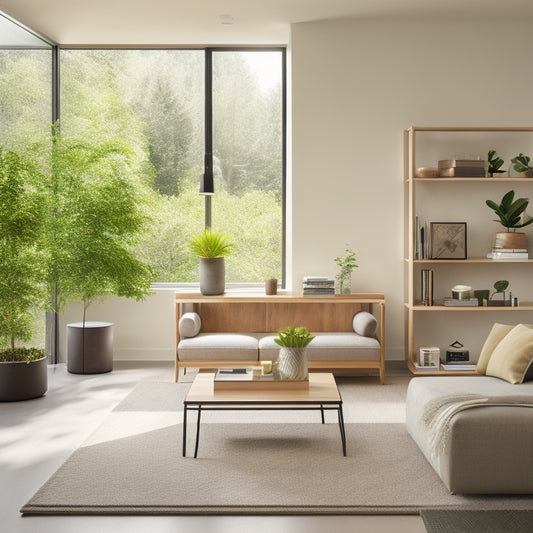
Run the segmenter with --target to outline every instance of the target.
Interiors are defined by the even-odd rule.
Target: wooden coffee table
[[[198,373],[184,401],[183,432],[183,456],[186,456],[187,424],[187,417],[190,410],[197,411],[195,452],[194,459],[198,453],[201,415],[202,411],[211,410],[320,410],[322,424],[324,424],[324,410],[336,410],[338,414],[338,421],[341,437],[343,455],[346,456],[346,438],[342,406],[342,400],[332,373],[309,373],[309,388],[303,389],[240,390],[237,383],[234,389],[214,390],[214,373]]]

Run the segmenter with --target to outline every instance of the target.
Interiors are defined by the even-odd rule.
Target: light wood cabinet
[[[418,167],[437,167],[438,159],[469,159],[479,157],[486,160],[488,149],[495,149],[505,161],[503,168],[507,169],[511,159],[520,152],[533,156],[533,127],[415,127],[407,128],[404,135],[405,151],[404,171],[405,201],[404,257],[405,267],[405,345],[407,365],[413,373],[418,374],[414,364],[418,360],[419,346],[435,345],[441,348],[441,358],[446,346],[466,335],[472,344],[467,344],[471,361],[476,361],[484,340],[481,330],[488,332],[494,322],[516,323],[533,321],[533,259],[521,260],[497,260],[487,259],[494,233],[503,229],[492,220],[496,217],[485,204],[486,199],[500,200],[504,193],[513,188],[517,197],[533,198],[533,179],[500,174],[493,177],[417,178]],[[415,259],[415,221],[417,214],[422,222],[467,222],[467,259]],[[513,294],[519,297],[519,307],[448,307],[438,303],[445,297],[451,297],[451,286],[465,282],[475,289],[492,289],[492,283],[499,279],[509,279],[511,292],[516,287],[518,292]],[[424,268],[434,270],[434,306],[423,305],[421,301],[421,272]],[[533,256],[531,247],[533,239],[528,225],[529,256]],[[425,372],[421,375],[450,374],[444,371]],[[432,334],[450,342],[432,342]],[[474,373],[460,372],[461,376]],[[532,201],[527,211],[533,208]]]

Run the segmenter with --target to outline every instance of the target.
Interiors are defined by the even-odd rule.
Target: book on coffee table
[[[273,372],[269,374],[261,374],[261,367],[248,367],[244,368],[233,368],[235,369],[223,368],[219,369],[215,375],[214,380],[214,390],[232,390],[230,389],[249,390],[280,389],[307,389],[309,386],[309,380],[282,380]]]

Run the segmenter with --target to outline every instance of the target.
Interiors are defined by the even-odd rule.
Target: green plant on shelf
[[[488,151],[488,173],[491,178],[497,173],[504,173],[505,171],[500,169],[504,162],[504,160],[498,156],[495,150],[492,149]]]
[[[529,203],[529,199],[525,198],[519,198],[514,200],[515,191],[511,190],[504,195],[499,205],[495,202],[491,200],[486,200],[486,205],[493,210],[498,217],[496,221],[506,228],[508,232],[513,232],[517,229],[527,226],[533,222],[533,218],[525,213]]]

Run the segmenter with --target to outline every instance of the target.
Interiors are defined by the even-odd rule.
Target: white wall
[[[293,284],[297,288],[305,274],[335,275],[334,259],[348,243],[356,252],[360,267],[353,272],[352,289],[361,292],[384,292],[387,300],[386,331],[387,359],[404,358],[403,261],[403,130],[411,125],[424,126],[532,126],[533,122],[531,53],[533,49],[533,38],[528,22],[324,21],[293,25],[291,37],[292,75]]]
[[[88,308],[86,320],[108,322],[112,322],[114,326],[114,360],[140,360],[151,361],[174,360],[175,330],[175,309],[174,298],[175,290],[159,290],[155,293],[140,302],[123,298],[113,297],[101,302],[95,302]],[[59,327],[60,339],[60,361],[66,361],[66,324],[82,321],[83,311],[82,305],[77,302],[68,306],[65,313],[61,318]]]
[[[291,38],[292,104],[292,186],[288,196],[291,200],[292,222],[290,235],[292,268],[289,281],[297,290],[304,274],[335,276],[336,268],[333,260],[349,244],[356,252],[360,267],[354,271],[352,290],[363,292],[384,292],[387,300],[387,359],[403,359],[404,339],[403,318],[403,130],[412,125],[533,125],[533,70],[531,63],[533,36],[528,22],[487,22],[325,21],[293,25]],[[88,319],[115,322],[115,359],[173,359],[175,333],[173,291],[162,291],[140,303],[117,298],[90,307]],[[61,322],[61,350],[64,358],[64,332],[66,323],[80,320],[79,306],[71,306]]]

